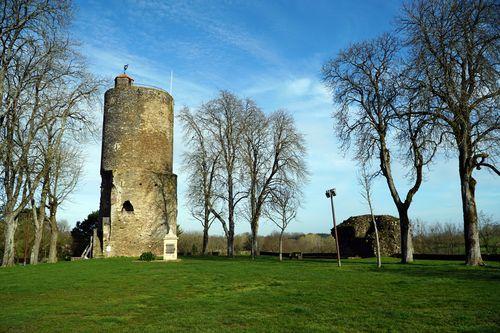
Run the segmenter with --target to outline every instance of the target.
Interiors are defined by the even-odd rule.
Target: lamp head
[[[334,188],[327,190],[325,194],[327,198],[328,198],[336,196],[336,189]]]

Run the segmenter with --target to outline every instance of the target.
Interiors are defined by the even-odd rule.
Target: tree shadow
[[[492,266],[474,267],[470,267],[460,263],[438,263],[434,264],[424,263],[418,263],[406,264],[394,263],[392,264],[383,264],[382,269],[373,268],[369,271],[376,271],[382,274],[396,275],[415,278],[443,278],[468,281],[493,281],[500,282],[500,268]],[[388,269],[384,269],[384,265],[389,266]]]
[[[391,275],[398,275],[407,277],[422,278],[449,278],[463,280],[497,281],[500,282],[500,266],[492,265],[488,265],[480,267],[470,267],[460,262],[444,261],[419,260],[409,264],[402,264],[398,261],[394,260],[387,262],[382,261],[382,267],[377,269],[375,260],[371,261],[366,259],[343,259],[341,269],[358,268],[363,271]],[[181,256],[188,260],[226,262],[240,262],[267,263],[274,262],[279,265],[280,263],[277,257],[259,257],[254,260],[247,256],[237,256],[233,258],[229,258],[225,256]],[[305,258],[301,260],[285,258],[282,263],[296,263],[322,265],[336,267],[337,263],[335,259],[319,259]]]

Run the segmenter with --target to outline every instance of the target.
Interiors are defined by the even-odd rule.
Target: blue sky
[[[120,73],[124,64],[129,64],[128,72],[138,83],[169,89],[170,71],[174,72],[173,94],[176,114],[184,105],[195,109],[203,102],[215,97],[220,89],[230,90],[242,97],[252,97],[267,113],[283,107],[294,115],[298,128],[305,134],[309,151],[308,164],[311,173],[310,182],[304,186],[304,202],[297,221],[289,227],[289,231],[314,232],[328,232],[331,227],[329,204],[324,194],[326,188],[337,187],[336,212],[339,220],[367,212],[366,205],[362,202],[356,177],[356,165],[339,151],[333,128],[332,113],[335,107],[320,80],[320,68],[324,62],[351,43],[374,37],[383,32],[390,30],[401,5],[400,1],[230,1],[83,1],[77,1],[75,21],[71,29],[75,38],[81,41],[82,53],[86,56],[91,71],[108,79],[110,88],[113,84],[113,77]],[[456,159],[439,157],[426,174],[426,181],[416,196],[410,210],[411,217],[428,222],[444,222],[461,223],[461,203]],[[90,142],[86,148],[85,174],[77,190],[60,212],[60,218],[65,219],[72,225],[98,207],[100,179],[99,171],[100,155],[100,142]],[[479,209],[500,219],[499,179],[483,170],[475,173],[478,181],[477,200]],[[178,174],[179,222],[184,230],[201,230],[199,224],[190,217],[185,206],[184,194],[186,178],[180,163],[183,146],[180,126],[176,121],[174,144],[174,172]],[[381,178],[374,185],[374,205],[376,214],[397,214],[384,182]],[[403,170],[395,165],[397,182],[402,191],[409,188]],[[261,233],[269,233],[274,229],[270,223],[262,221]],[[239,221],[236,232],[250,231],[247,222]],[[214,224],[213,233],[222,233],[221,227]],[[101,105],[96,116],[101,122],[102,112]]]

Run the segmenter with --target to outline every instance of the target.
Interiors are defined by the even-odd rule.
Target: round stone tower
[[[176,175],[172,173],[173,155],[173,98],[165,91],[158,89],[133,85],[133,79],[125,74],[115,77],[115,87],[106,91],[105,96],[101,164],[101,185],[100,218],[102,230],[101,248],[104,256],[138,256],[145,251],[151,251],[157,255],[163,254],[163,239],[169,231],[175,235],[177,210],[176,191]]]

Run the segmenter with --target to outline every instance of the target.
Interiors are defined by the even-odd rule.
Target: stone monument
[[[172,260],[177,260],[177,242],[178,238],[175,233],[173,233],[171,229],[170,232],[165,236],[164,241],[163,256],[163,260],[167,261]]]

